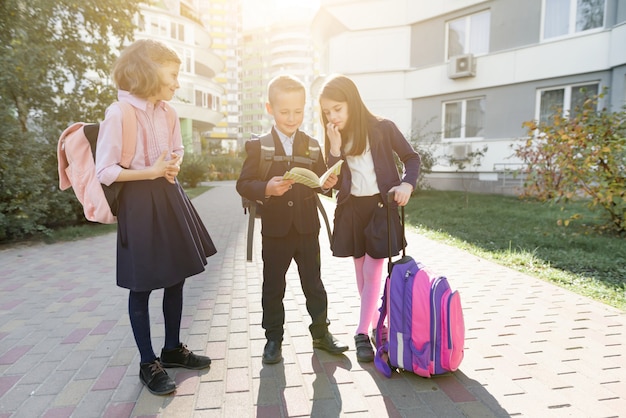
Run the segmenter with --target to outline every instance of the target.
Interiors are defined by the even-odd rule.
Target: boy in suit
[[[292,260],[296,261],[308,311],[312,319],[309,329],[313,339],[313,347],[338,355],[349,347],[338,342],[328,330],[327,307],[327,296],[321,277],[319,234],[320,225],[314,193],[330,190],[337,183],[337,175],[331,175],[321,189],[315,190],[282,177],[291,167],[306,167],[320,176],[328,169],[318,149],[316,161],[309,158],[311,144],[320,145],[299,129],[304,117],[305,99],[305,86],[297,78],[284,74],[271,80],[268,86],[267,112],[275,119],[271,134],[274,140],[275,156],[266,178],[260,178],[259,169],[261,150],[260,140],[251,140],[246,143],[247,154],[236,187],[239,194],[252,201],[261,202],[263,275],[262,298],[263,317],[262,323],[267,341],[263,353],[262,361],[266,364],[273,364],[282,361],[282,346],[285,316],[283,301],[286,285],[285,276]]]

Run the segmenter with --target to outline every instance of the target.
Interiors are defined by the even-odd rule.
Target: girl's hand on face
[[[326,129],[330,144],[330,150],[331,154],[335,156],[339,156],[341,151],[340,152],[341,144],[341,134],[338,127],[330,122],[326,125]]]
[[[394,199],[396,203],[400,206],[405,206],[408,202],[412,194],[413,188],[410,184],[404,182],[399,185],[392,187],[388,192],[394,192]]]

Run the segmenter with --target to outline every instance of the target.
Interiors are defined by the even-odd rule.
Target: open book
[[[343,160],[340,160],[331,167],[320,177],[319,177],[312,171],[308,169],[300,167],[294,167],[283,175],[283,179],[292,179],[296,182],[312,188],[322,187],[323,185],[331,174],[339,174]]]

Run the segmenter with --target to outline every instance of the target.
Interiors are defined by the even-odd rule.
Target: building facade
[[[161,41],[176,51],[182,60],[179,78],[180,87],[170,103],[177,111],[180,121],[183,140],[186,152],[202,152],[202,136],[214,128],[224,117],[222,106],[222,98],[224,94],[224,87],[216,82],[213,77],[224,68],[224,62],[211,50],[212,40],[210,34],[201,21],[199,11],[194,2],[181,0],[167,0],[160,6],[142,6],[139,15],[135,18],[138,29],[135,35],[136,39],[153,39]]]
[[[473,182],[472,190],[497,193],[513,193],[521,181],[510,173],[522,164],[513,157],[514,145],[528,134],[521,123],[531,120],[547,120],[557,106],[567,113],[587,97],[606,90],[606,95],[599,105],[616,112],[626,103],[626,13],[626,0],[466,0],[444,1],[416,0],[323,0],[313,23],[314,36],[321,53],[321,72],[326,73],[344,73],[356,82],[366,103],[374,113],[393,119],[409,138],[430,143],[438,161],[427,181],[436,189],[460,189],[467,178]],[[486,148],[484,156],[461,169],[455,161],[465,161],[475,152]]]
[[[258,134],[269,131],[273,123],[272,119],[267,113],[265,106],[267,99],[267,85],[272,78],[281,74],[290,74],[300,79],[305,85],[307,89],[307,98],[305,110],[305,115],[301,130],[311,135],[318,137],[316,132],[318,115],[315,99],[308,90],[319,73],[319,64],[318,55],[313,43],[310,31],[310,21],[300,21],[292,24],[276,23],[244,31],[242,46],[241,89],[241,129],[243,141],[248,140],[251,134]]]
[[[228,153],[236,151],[241,140],[240,121],[241,110],[240,83],[241,59],[240,51],[242,28],[242,0],[212,0],[210,1],[198,1],[203,22],[208,29],[212,40],[212,51],[224,61],[224,69],[213,79],[224,88],[221,105],[225,117],[210,131],[206,132],[205,137],[214,153],[226,152]]]

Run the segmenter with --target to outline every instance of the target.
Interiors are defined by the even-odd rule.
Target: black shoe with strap
[[[176,385],[163,368],[159,358],[150,363],[140,363],[140,369],[139,376],[140,380],[148,389],[152,394],[159,395],[166,395],[176,391]]]
[[[313,348],[317,348],[328,352],[332,354],[340,354],[347,350],[348,350],[348,346],[340,343],[330,332],[326,332],[326,334],[320,338],[313,339]]]
[[[374,359],[374,352],[370,340],[369,336],[365,334],[358,334],[353,338],[355,339],[356,353],[357,360],[361,362],[372,362]]]
[[[163,349],[161,353],[161,362],[163,366],[167,368],[176,367],[181,367],[194,370],[198,370],[206,368],[210,366],[211,360],[209,357],[195,354],[188,349],[182,342],[178,347],[170,350]]]

